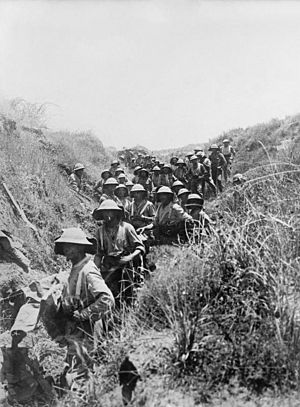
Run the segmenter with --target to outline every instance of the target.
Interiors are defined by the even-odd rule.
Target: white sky
[[[300,1],[207,1],[187,0],[153,1],[149,0],[89,1],[10,1],[0,0],[0,94],[7,98],[21,97],[31,102],[50,102],[56,105],[49,109],[48,127],[75,130],[92,129],[105,144],[119,147],[140,144],[153,149],[173,147],[204,141],[234,127],[245,126],[300,112]]]

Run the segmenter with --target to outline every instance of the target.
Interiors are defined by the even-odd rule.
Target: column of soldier
[[[50,336],[62,346],[67,347],[66,366],[63,377],[72,379],[65,380],[63,385],[72,389],[72,382],[88,378],[90,367],[95,362],[91,355],[96,355],[114,308],[120,308],[122,304],[133,305],[138,297],[137,293],[145,278],[149,277],[154,269],[149,263],[146,255],[151,245],[190,241],[199,243],[203,236],[211,233],[211,222],[203,208],[206,184],[213,196],[222,191],[222,176],[226,182],[234,152],[229,146],[229,140],[224,140],[223,154],[215,144],[210,147],[211,154],[208,158],[202,150],[198,149],[182,158],[172,157],[169,164],[160,163],[155,157],[138,155],[133,174],[133,180],[129,180],[119,162],[114,160],[109,169],[103,171],[101,179],[94,188],[99,194],[100,205],[92,212],[98,227],[94,238],[89,238],[78,226],[64,229],[61,236],[54,241],[54,252],[65,257],[73,265],[67,277],[59,274],[49,277],[30,285],[24,292],[24,301],[11,328],[12,342],[12,349],[7,357],[7,369],[2,371],[4,379],[8,381],[8,392],[10,401],[24,401],[34,395],[39,383],[31,377],[37,387],[28,386],[28,378],[20,379],[17,371],[12,375],[11,370],[15,360],[21,356],[17,348],[27,334],[37,326],[39,319],[43,320]],[[69,178],[70,187],[80,194],[81,180],[84,166],[78,162]],[[47,303],[51,312],[47,313]],[[84,352],[88,348],[91,353]]]
[[[214,144],[208,149],[211,153],[208,157],[202,149],[196,149],[182,158],[172,157],[169,164],[162,163],[154,156],[138,154],[133,172],[133,177],[130,181],[119,161],[112,162],[110,169],[105,169],[102,173],[100,182],[95,186],[95,190],[100,194],[100,205],[107,199],[112,200],[123,209],[124,220],[132,224],[137,231],[142,233],[154,229],[154,242],[160,242],[177,237],[179,231],[183,229],[183,222],[193,219],[203,225],[205,230],[209,231],[210,220],[203,210],[204,198],[208,195],[216,196],[218,192],[223,192],[223,180],[227,182],[234,153],[233,149],[229,144],[229,140],[225,139],[223,143],[223,150]]]

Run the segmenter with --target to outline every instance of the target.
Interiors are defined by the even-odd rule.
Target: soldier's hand
[[[119,263],[122,265],[124,265],[128,263],[132,260],[132,256],[130,255],[125,256],[121,257]]]

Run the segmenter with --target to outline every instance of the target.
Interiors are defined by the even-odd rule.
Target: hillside
[[[91,379],[77,392],[70,392],[55,402],[59,407],[80,406],[118,407],[122,405],[117,373],[124,356],[128,354],[138,369],[140,376],[132,406],[247,406],[297,406],[299,402],[300,346],[299,269],[300,243],[300,116],[243,129],[234,130],[219,137],[214,142],[221,142],[224,137],[230,138],[238,152],[234,167],[234,172],[244,172],[248,182],[235,188],[229,186],[223,194],[208,204],[207,209],[215,221],[213,234],[198,244],[191,240],[186,246],[161,246],[151,251],[150,255],[157,265],[157,271],[140,292],[138,306],[131,309],[123,309],[111,331],[103,338],[101,363],[91,374]],[[112,158],[99,140],[91,134],[53,133],[44,126],[32,106],[21,115],[18,105],[3,112],[0,139],[0,165],[1,177],[37,231],[33,232],[15,212],[2,186],[0,188],[0,229],[8,230],[22,241],[24,251],[31,261],[31,272],[25,275],[21,269],[14,269],[9,273],[2,269],[1,295],[13,281],[17,286],[68,266],[59,257],[53,254],[53,241],[63,227],[79,225],[88,232],[94,233],[95,226],[90,213],[97,205],[90,193],[90,187]],[[54,376],[63,368],[62,351],[50,341],[40,326],[33,336],[33,353],[46,371]],[[67,177],[62,165],[71,167],[77,162],[83,162],[86,167],[86,193],[91,200],[81,199],[68,188]],[[7,327],[5,310],[1,309],[2,330]],[[3,118],[15,121],[15,129],[8,125]]]
[[[207,143],[188,145],[181,148],[157,151],[155,153],[160,156],[163,160],[168,161],[172,155],[184,155],[195,148],[203,148],[207,151],[209,145],[216,143],[222,146],[222,140],[228,138],[236,150],[237,154],[235,165],[235,172],[244,172],[256,166],[268,163],[269,159],[287,162],[293,162],[299,164],[300,160],[300,115],[294,115],[281,120],[274,119],[267,123],[258,124],[244,129],[240,128],[228,131],[217,137],[212,139]]]
[[[52,244],[54,239],[60,232],[61,228],[72,225],[80,224],[90,231],[93,227],[89,214],[93,210],[97,203],[93,201],[91,193],[91,185],[100,178],[101,170],[109,165],[112,156],[107,154],[100,140],[89,133],[68,133],[64,132],[56,133],[49,131],[40,125],[38,118],[34,121],[30,114],[32,109],[28,108],[29,112],[24,112],[21,119],[12,102],[9,112],[1,115],[0,160],[1,181],[5,183],[25,213],[28,219],[38,230],[38,236],[35,236],[13,211],[13,208],[2,186],[0,198],[1,204],[0,229],[8,230],[24,241],[34,267],[49,273],[48,266],[53,264]],[[84,192],[91,197],[91,201],[78,197],[68,186],[66,169],[72,169],[76,162],[83,162],[86,168],[84,183]],[[16,129],[9,128],[7,124],[11,120]],[[9,117],[15,117],[14,121]]]

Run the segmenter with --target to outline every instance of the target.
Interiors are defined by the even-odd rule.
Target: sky
[[[47,126],[52,129],[67,129],[73,131],[92,130],[106,146],[128,147],[140,144],[152,149],[171,148],[205,141],[233,128],[250,126],[276,117],[280,118],[300,112],[300,1],[268,1],[134,0],[5,1],[0,0],[0,97],[8,99],[20,97],[34,103],[48,103]]]

